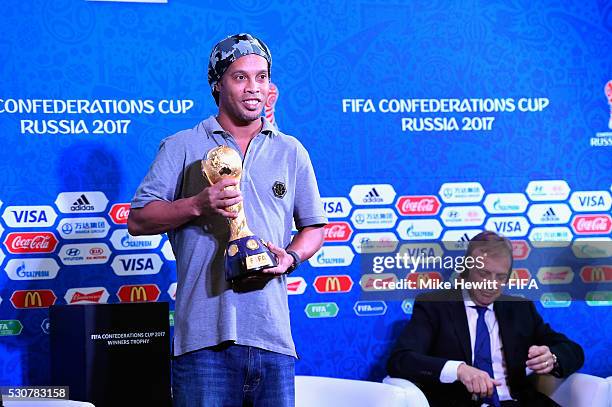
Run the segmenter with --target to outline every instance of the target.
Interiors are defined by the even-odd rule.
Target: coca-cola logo
[[[436,196],[401,196],[397,202],[396,206],[401,215],[423,216],[430,215],[434,215],[438,213],[440,208],[440,202]]]
[[[346,222],[331,222],[325,226],[324,231],[324,237],[325,241],[332,242],[341,242],[348,241],[352,235],[353,231],[350,225]]]
[[[55,249],[58,243],[58,240],[53,232],[14,232],[8,234],[4,241],[4,245],[10,253],[18,254],[41,253],[52,253]]]
[[[610,215],[577,215],[572,222],[572,227],[577,234],[609,234],[612,230],[612,219]]]
[[[111,209],[110,214],[112,221],[116,224],[126,224],[128,219],[130,208],[130,203],[123,203],[121,204],[114,204]]]
[[[277,86],[274,83],[270,82],[269,89],[268,97],[265,104],[265,115],[268,120],[271,124],[275,124],[275,106],[278,99],[279,93]]]
[[[512,243],[513,257],[516,260],[522,260],[527,258],[531,250],[530,247],[525,240],[514,240],[510,242]]]

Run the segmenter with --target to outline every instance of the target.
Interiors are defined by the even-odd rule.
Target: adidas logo
[[[549,208],[542,216],[542,221],[555,221],[559,220],[553,208]]]
[[[71,205],[70,210],[74,212],[83,211],[93,211],[94,207],[87,198],[85,194],[83,194]]]
[[[85,194],[83,194],[71,205],[76,206],[81,205],[85,205],[85,204],[89,205],[90,203]]]
[[[384,201],[383,200],[380,196],[380,195],[376,189],[377,188],[372,188],[365,196],[363,200],[364,203],[381,203]]]

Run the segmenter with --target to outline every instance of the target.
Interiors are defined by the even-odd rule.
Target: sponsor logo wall
[[[48,375],[48,306],[169,301],[172,324],[178,292],[174,254],[167,235],[133,237],[126,231],[131,197],[153,160],[162,139],[217,112],[207,89],[202,57],[217,40],[231,32],[211,30],[203,21],[215,21],[218,27],[253,27],[249,16],[291,15],[286,24],[258,26],[258,33],[275,54],[273,98],[266,101],[265,116],[305,145],[317,175],[327,224],[324,246],[287,278],[292,330],[300,357],[296,373],[380,381],[385,374],[384,360],[401,326],[412,314],[415,296],[375,286],[403,281],[450,281],[444,270],[374,272],[370,266],[374,256],[459,256],[470,238],[486,228],[511,238],[515,260],[512,281],[535,280],[541,287],[533,299],[554,328],[568,331],[588,350],[584,372],[611,377],[612,369],[597,361],[610,359],[596,334],[583,329],[584,320],[596,320],[608,328],[612,303],[612,180],[610,176],[612,83],[607,67],[606,41],[589,32],[608,32],[599,13],[577,13],[584,5],[576,1],[552,3],[529,10],[531,20],[504,4],[488,4],[482,9],[448,2],[441,13],[438,3],[386,5],[358,0],[341,9],[334,2],[324,9],[299,9],[283,3],[242,4],[244,13],[236,14],[233,4],[219,4],[214,10],[185,2],[161,2],[155,5],[126,2],[72,2],[64,8],[24,6],[0,14],[6,45],[0,69],[8,79],[0,96],[3,178],[0,193],[0,385],[44,383]],[[530,60],[505,58],[523,54],[536,43],[541,45]],[[299,187],[299,179],[286,178],[286,188]],[[509,23],[496,20],[509,13],[516,17]],[[483,44],[482,53],[474,52],[473,43]],[[533,31],[532,21],[540,21],[542,29]],[[311,343],[326,343],[325,353]],[[151,26],[165,35],[152,37]],[[399,38],[415,39],[400,46]],[[419,14],[407,24],[404,16]]]
[[[492,230],[513,239],[515,261],[525,261],[534,248],[566,246],[572,245],[575,260],[610,257],[604,244],[597,238],[609,239],[612,223],[610,215],[597,210],[609,210],[610,194],[606,191],[576,191],[568,198],[571,191],[565,180],[530,181],[525,192],[487,193],[479,182],[445,183],[439,189],[439,195],[398,195],[391,184],[359,184],[352,187],[347,197],[323,197],[323,208],[331,219],[325,227],[325,244],[308,262],[317,277],[309,281],[304,277],[292,277],[288,289],[290,295],[303,295],[310,284],[316,293],[349,293],[353,288],[353,278],[347,274],[324,275],[316,269],[355,271],[355,256],[398,252],[410,255],[441,256],[446,253],[463,250],[467,241],[481,230]],[[70,218],[75,211],[89,212],[107,209],[108,200],[102,191],[60,193],[53,205],[26,206],[10,205],[5,208],[3,217],[6,227],[4,235],[3,268],[8,279],[15,281],[56,280],[63,270],[78,269],[83,275],[95,266],[111,270],[117,278],[157,275],[166,266],[173,268],[174,257],[170,244],[165,236],[130,236],[126,227],[129,204],[115,203],[103,216]],[[144,284],[132,289],[130,285],[123,285],[112,295],[105,286],[66,288],[63,298],[67,304],[127,301],[152,301],[162,293],[158,286]],[[570,284],[575,273],[571,267],[531,267],[541,284]],[[604,276],[593,281],[608,281],[608,266],[583,266],[582,275]],[[362,291],[373,291],[373,279],[386,277],[382,275],[366,277],[358,281]],[[29,302],[13,303],[15,307],[32,307],[34,297],[37,303],[43,303],[39,293],[28,294]],[[55,282],[51,281],[44,295],[45,301],[56,295],[53,289]],[[176,297],[176,283],[172,283],[167,291],[171,301]],[[51,230],[31,231],[28,219],[37,224],[38,228]],[[72,243],[78,234],[89,241],[85,243]],[[378,201],[377,208],[368,208],[373,199]],[[94,280],[98,285],[109,277],[100,277]],[[593,213],[583,213],[586,207],[593,207]],[[602,255],[597,256],[597,244],[601,246]],[[521,269],[531,278],[530,269]],[[581,282],[591,282],[583,277]],[[397,276],[385,278],[395,280]]]

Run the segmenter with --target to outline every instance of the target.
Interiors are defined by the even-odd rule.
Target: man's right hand
[[[204,189],[198,194],[194,196],[194,203],[197,216],[216,214],[229,218],[236,218],[238,214],[227,209],[229,207],[242,201],[242,197],[240,191],[236,189],[224,189],[238,184],[237,180],[233,178],[225,178],[219,182]]]
[[[462,382],[470,393],[474,394],[482,398],[486,397],[490,397],[493,393],[494,386],[498,386],[502,384],[499,381],[492,379],[487,372],[481,370],[463,363],[457,368],[457,379]]]

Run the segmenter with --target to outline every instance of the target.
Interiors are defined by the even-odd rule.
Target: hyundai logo
[[[70,248],[65,251],[66,255],[71,257],[78,256],[80,253],[80,249],[76,248]]]

